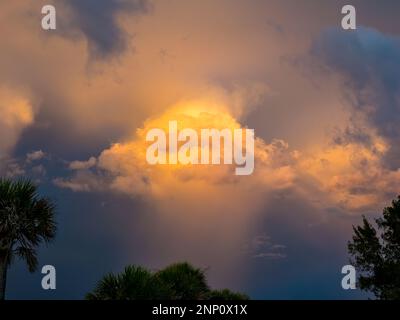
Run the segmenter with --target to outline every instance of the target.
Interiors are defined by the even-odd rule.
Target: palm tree
[[[175,263],[157,272],[155,275],[158,279],[172,290],[172,299],[177,300],[197,300],[204,299],[209,291],[204,271],[194,267],[186,262],[181,263]]]
[[[105,276],[98,284],[92,293],[86,294],[86,299],[93,300],[247,300],[249,296],[239,293],[233,292],[227,289],[221,290],[210,290],[207,283],[204,270],[198,269],[188,263],[187,262],[173,264],[157,272],[153,273],[142,267],[136,266],[129,266],[121,273],[116,275],[111,273]]]
[[[122,273],[118,274],[109,273],[100,281],[93,292],[86,295],[86,299],[91,300],[140,300],[167,299],[171,294],[169,288],[163,285],[158,279],[154,277],[152,273],[146,269],[138,266],[127,266]]]
[[[55,207],[49,199],[40,197],[37,192],[37,186],[28,180],[13,181],[6,179],[0,179],[0,300],[4,300],[6,285],[7,271],[11,263],[16,256],[26,261],[30,273],[37,269],[38,262],[36,248],[43,242],[47,243],[55,237],[56,229],[56,225],[54,215],[55,211]]]

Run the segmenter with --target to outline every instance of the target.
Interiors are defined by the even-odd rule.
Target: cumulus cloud
[[[247,180],[235,175],[235,165],[193,165],[189,166],[175,165],[148,165],[146,158],[146,133],[153,128],[160,128],[168,132],[169,121],[176,120],[180,129],[191,128],[199,132],[202,128],[229,129],[237,129],[242,127],[230,114],[227,106],[204,100],[183,102],[169,109],[159,116],[148,119],[132,138],[127,141],[114,144],[109,148],[103,151],[97,159],[93,157],[86,161],[75,161],[70,163],[70,169],[85,171],[93,167],[95,171],[107,173],[99,176],[99,180],[107,177],[110,189],[128,194],[145,196],[166,198],[171,197],[171,193],[181,188],[184,193],[191,192],[195,194],[194,190],[183,191],[189,185],[206,188],[211,187],[223,189],[232,185],[242,185],[260,184],[265,188],[283,189],[291,186],[295,175],[292,167],[298,156],[297,151],[290,151],[287,143],[281,140],[275,140],[268,144],[258,137],[256,141],[255,154],[257,169],[256,175]],[[73,181],[77,183],[82,177],[78,176],[63,185],[69,187]],[[87,190],[90,183],[83,183]],[[94,184],[94,190],[99,185]],[[59,180],[58,185],[62,186]]]
[[[89,160],[85,161],[73,161],[69,164],[69,168],[72,170],[78,170],[89,169],[96,165],[97,160],[96,159],[95,157],[91,157]]]
[[[382,165],[382,158],[384,157],[387,146],[379,139],[371,145],[367,147],[358,143],[350,143],[343,145],[332,145],[315,151],[312,155],[302,160],[298,167],[300,171],[305,173],[311,178],[317,189],[322,191],[313,195],[313,189],[309,189],[308,199],[312,199],[321,203],[326,206],[331,205],[349,212],[359,212],[363,210],[379,210],[387,201],[395,196],[400,187],[400,170],[390,170]]]
[[[67,188],[75,192],[103,191],[108,190],[107,185],[104,180],[102,180],[100,176],[90,171],[82,170],[84,171],[79,171],[75,174],[73,179],[67,179],[57,178],[53,179],[53,183],[57,186],[61,188]]]
[[[27,153],[26,158],[27,161],[30,162],[36,161],[44,158],[46,154],[41,150],[36,150],[38,151],[32,151],[34,152]]]

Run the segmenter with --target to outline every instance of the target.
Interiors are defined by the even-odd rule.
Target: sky
[[[57,205],[58,232],[55,241],[39,250],[39,265],[54,265],[57,272],[57,290],[42,290],[40,270],[31,275],[24,264],[17,261],[8,272],[7,297],[17,299],[82,299],[105,273],[122,271],[125,265],[136,264],[156,270],[176,261],[186,261],[205,269],[211,286],[241,291],[256,299],[362,299],[369,296],[358,290],[343,290],[341,268],[349,262],[347,243],[351,238],[353,225],[359,224],[362,216],[377,217],[400,191],[400,26],[397,15],[400,9],[400,2],[389,0],[352,0],[357,12],[357,30],[343,30],[341,8],[349,1],[333,0],[211,0],[196,1],[174,0],[28,0],[0,2],[0,176],[16,179],[29,177],[40,186],[40,193],[53,199]],[[182,128],[250,128],[255,130],[255,170],[250,176],[235,176],[232,166],[149,165],[146,161],[146,132],[152,128],[167,128],[169,120],[176,120]],[[57,30],[44,31],[41,27],[41,7],[48,3],[57,9]]]

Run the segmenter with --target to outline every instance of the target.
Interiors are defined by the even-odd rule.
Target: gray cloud
[[[125,49],[127,44],[127,35],[121,28],[117,21],[116,14],[123,12],[131,14],[141,14],[147,12],[149,5],[148,0],[69,0],[67,3],[71,9],[75,18],[72,22],[84,35],[87,39],[91,55],[97,57],[104,58],[119,52]]]
[[[259,258],[278,259],[282,259],[287,257],[285,251],[287,246],[280,244],[274,244],[269,236],[264,233],[254,237],[248,242],[244,245],[243,249],[245,254],[248,254],[252,256],[252,258]]]
[[[336,29],[330,29],[324,32],[318,40],[313,43],[312,54],[322,60],[329,69],[338,72],[344,76],[345,82],[355,113],[360,112],[377,131],[390,145],[390,149],[385,160],[385,164],[392,169],[400,168],[400,146],[398,142],[400,138],[400,128],[398,124],[400,120],[400,38],[383,34],[372,29],[366,28],[360,28],[355,32],[347,32]],[[357,134],[360,138],[360,130]]]

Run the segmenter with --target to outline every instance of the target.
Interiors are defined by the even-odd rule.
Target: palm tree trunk
[[[7,276],[7,258],[3,256],[0,256],[0,301],[5,299],[6,280]]]

